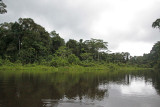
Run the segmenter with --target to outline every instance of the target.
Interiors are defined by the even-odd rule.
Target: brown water
[[[0,74],[0,107],[160,107],[160,74],[152,71],[144,72],[140,71],[142,72],[126,73],[114,72],[108,73],[102,72],[84,73],[86,72],[80,73],[39,73],[34,74],[32,73],[23,73],[19,74],[2,72]]]

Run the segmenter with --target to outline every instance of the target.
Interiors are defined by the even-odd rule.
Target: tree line
[[[153,67],[160,68],[160,41],[157,42],[149,53],[142,56],[135,56],[133,57],[129,55],[131,54],[127,52],[115,53],[107,53],[108,51],[108,43],[100,39],[95,39],[91,38],[90,40],[86,40],[80,39],[79,41],[73,40],[75,39],[70,39],[65,43],[64,39],[54,30],[52,32],[48,33],[45,29],[45,28],[38,24],[34,22],[34,20],[30,18],[18,18],[20,19],[16,22],[4,23],[0,24],[0,65],[1,65],[5,62],[19,62],[23,64],[34,63],[45,64],[55,66],[72,64],[80,64],[82,61],[87,63],[95,61],[106,63],[122,63],[147,67]],[[0,0],[0,14],[8,13],[7,12],[6,8],[7,6],[2,2],[4,1]],[[152,25],[153,28],[158,28],[160,31],[160,19],[155,20]],[[46,63],[46,62],[50,62],[51,63]]]
[[[128,62],[130,58],[130,54],[128,52],[116,53],[109,54],[108,51],[108,43],[100,39],[95,39],[91,38],[90,40],[85,40],[81,39],[77,41],[73,39],[69,39],[66,43],[64,40],[59,34],[55,31],[54,30],[49,33],[45,30],[45,28],[38,24],[34,22],[34,20],[30,18],[19,18],[19,20],[15,22],[13,22],[7,23],[7,22],[0,24],[0,54],[1,60],[6,60],[12,62],[21,62],[22,64],[35,63],[51,62],[50,64],[54,66],[65,65],[74,63],[77,64],[82,61],[87,63],[95,61],[100,62],[106,62],[119,63],[119,62],[123,63],[127,63]]]
[[[95,39],[91,38],[90,40],[85,40],[81,39],[78,41],[73,39],[69,39],[66,43],[65,40],[54,30],[50,32],[50,33],[45,30],[45,28],[38,24],[34,22],[34,20],[30,18],[19,18],[19,20],[15,22],[13,22],[7,23],[7,22],[0,24],[0,65],[10,62],[15,63],[30,64],[36,63],[41,64],[55,66],[63,66],[71,64],[77,64],[87,66],[85,65],[89,64],[93,62],[108,63],[124,64],[128,64],[147,67],[160,67],[160,41],[157,42],[153,47],[149,54],[145,54],[142,56],[136,56],[132,57],[129,52],[113,53],[109,53],[108,46],[108,42],[106,42],[100,39]],[[159,28],[159,21],[158,19],[154,22],[152,27],[157,28]]]

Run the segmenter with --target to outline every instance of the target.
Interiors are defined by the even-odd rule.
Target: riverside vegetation
[[[0,69],[21,70],[35,69],[39,69],[57,71],[62,70],[66,71],[70,71],[97,70],[105,70],[109,71],[118,70],[133,70],[137,69],[158,68],[160,67],[160,42],[158,41],[153,47],[150,53],[142,56],[136,56],[132,57],[128,52],[116,53],[110,53],[108,49],[108,43],[100,39],[95,39],[91,38],[90,40],[85,40],[81,39],[77,41],[73,39],[69,39],[66,43],[64,39],[55,31],[48,33],[43,26],[36,24],[33,19],[29,18],[19,18],[18,22],[13,22],[7,23],[7,22],[0,24]],[[153,27],[159,27],[158,19],[153,23]]]

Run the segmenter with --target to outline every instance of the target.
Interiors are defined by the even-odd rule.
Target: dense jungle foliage
[[[71,64],[83,66],[91,66],[95,64],[113,63],[121,65],[125,64],[132,65],[136,65],[142,67],[160,67],[160,42],[158,41],[153,47],[150,53],[149,54],[145,54],[142,56],[136,56],[132,57],[128,52],[116,53],[111,53],[108,49],[108,43],[100,39],[95,39],[91,38],[90,40],[85,40],[81,39],[78,41],[73,39],[69,39],[66,43],[65,41],[57,32],[53,30],[52,32],[48,33],[45,29],[45,28],[38,24],[34,22],[34,20],[30,18],[19,18],[19,20],[15,22],[13,22],[7,23],[7,22],[0,24],[0,65],[4,65],[21,64],[23,65],[28,64],[36,64],[59,67],[60,66],[66,66]],[[153,25],[153,27],[157,27],[159,25]]]

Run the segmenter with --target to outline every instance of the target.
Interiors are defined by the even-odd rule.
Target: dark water
[[[84,73],[67,73],[63,72],[59,73],[38,73],[40,74],[24,73],[18,74],[12,73],[0,72],[0,107],[160,107],[160,73],[155,72],[151,71],[143,71],[139,72],[126,73],[114,72],[108,73],[102,72]]]

